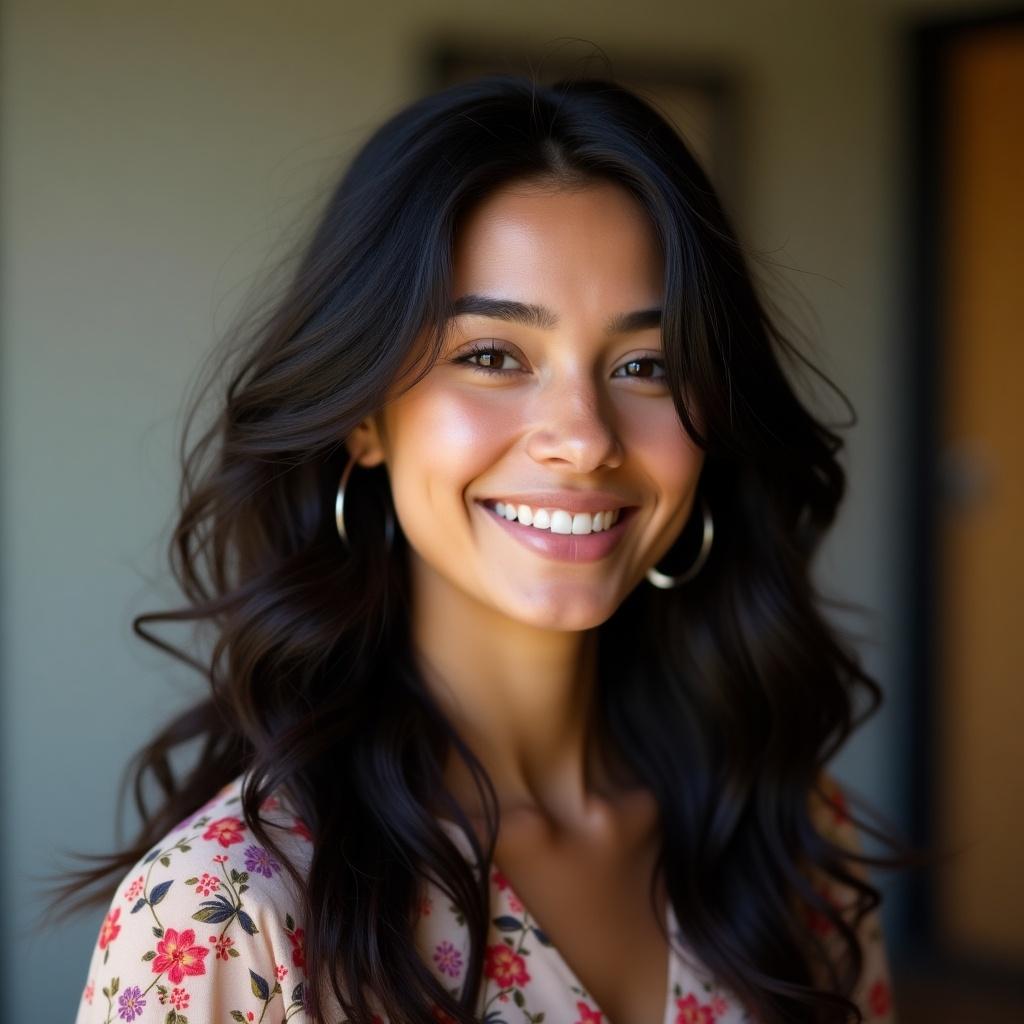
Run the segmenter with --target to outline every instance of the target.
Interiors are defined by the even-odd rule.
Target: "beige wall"
[[[370,128],[422,86],[425,43],[444,34],[542,44],[564,34],[597,42],[613,59],[643,56],[717,66],[741,76],[746,239],[771,255],[813,308],[822,364],[851,397],[861,418],[849,441],[850,497],[820,567],[829,589],[874,609],[864,656],[890,693],[890,706],[860,737],[843,762],[846,776],[893,814],[902,806],[894,744],[901,722],[901,628],[894,590],[902,557],[891,529],[901,495],[905,423],[901,390],[900,289],[901,60],[895,4],[736,0],[615,3],[519,1],[515,4],[415,3],[128,2],[19,0],[4,5],[0,223],[2,227],[2,728],[5,857],[2,916],[9,940],[4,1003],[8,1019],[67,1019],[78,997],[99,917],[79,918],[52,934],[33,938],[27,931],[36,908],[28,875],[53,869],[58,848],[103,848],[111,841],[114,786],[126,759],[171,705],[185,702],[194,682],[130,637],[129,618],[168,597],[162,551],[175,494],[174,434],[185,385],[266,252]]]

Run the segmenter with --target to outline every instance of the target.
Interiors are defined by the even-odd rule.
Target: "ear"
[[[373,467],[385,461],[386,453],[383,441],[383,434],[376,416],[368,417],[358,424],[347,437],[345,443],[350,454],[355,456],[359,465],[365,468]]]

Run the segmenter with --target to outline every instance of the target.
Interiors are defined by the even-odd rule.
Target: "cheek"
[[[514,436],[516,416],[480,392],[471,395],[454,390],[437,388],[409,394],[390,406],[388,421],[391,485],[399,511],[420,501],[437,513],[450,509],[453,501],[465,504],[462,490],[490,467]]]
[[[629,453],[662,494],[663,500],[669,507],[675,507],[688,500],[696,486],[704,460],[704,452],[687,434],[671,402],[657,402],[656,407],[637,405],[626,410],[622,419],[625,444]]]

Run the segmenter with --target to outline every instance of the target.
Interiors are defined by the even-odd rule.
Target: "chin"
[[[618,605],[605,594],[568,593],[562,588],[545,588],[543,593],[527,595],[513,606],[506,601],[501,604],[509,616],[523,623],[537,628],[556,631],[577,632],[592,629],[607,621],[614,613]]]

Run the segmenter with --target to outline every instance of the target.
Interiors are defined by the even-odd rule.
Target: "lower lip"
[[[544,557],[554,560],[576,562],[593,562],[605,557],[617,544],[621,538],[634,510],[632,507],[621,509],[617,522],[611,527],[600,532],[578,535],[553,533],[549,530],[542,530],[505,519],[493,509],[478,502],[487,516],[525,547]]]

